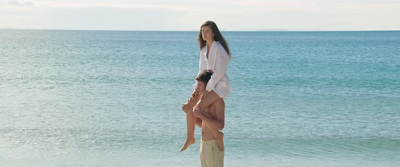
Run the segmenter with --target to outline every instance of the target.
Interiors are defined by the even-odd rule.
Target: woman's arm
[[[204,50],[203,48],[200,52],[199,65],[199,71],[197,75],[198,75],[206,70],[208,69],[206,69],[207,67],[206,56],[204,54]]]
[[[215,60],[213,75],[212,75],[210,80],[209,80],[207,85],[206,87],[207,91],[210,91],[214,89],[216,84],[224,77],[227,72],[228,65],[229,61],[229,57],[225,50],[224,51],[223,47],[219,47],[217,51],[216,53],[217,53]]]

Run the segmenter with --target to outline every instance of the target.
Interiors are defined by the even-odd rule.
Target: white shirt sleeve
[[[199,65],[199,70],[198,75],[204,71],[205,71],[207,67],[207,63],[205,59],[206,59],[206,55],[205,57],[204,53],[203,49],[204,50],[203,48],[200,52]]]
[[[199,71],[197,75],[196,76],[196,77],[206,70],[207,66],[207,61],[206,63],[204,52],[204,48],[200,51],[199,66]],[[198,88],[197,87],[196,81],[193,86],[194,89]]]
[[[214,69],[213,73],[206,87],[207,91],[215,90],[214,89],[215,87],[218,82],[227,74],[227,70],[229,61],[229,57],[227,53],[223,48],[224,47],[220,47],[217,51],[215,56],[216,56],[215,60]]]

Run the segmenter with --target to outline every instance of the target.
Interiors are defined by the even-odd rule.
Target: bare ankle
[[[181,150],[181,152],[185,150],[191,145],[195,143],[196,141],[194,137],[192,137],[194,138],[191,137],[187,138],[184,145],[181,149],[180,152]]]
[[[224,134],[221,132],[220,131],[216,137],[218,139],[223,139]]]

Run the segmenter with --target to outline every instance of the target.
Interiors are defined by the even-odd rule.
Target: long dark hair
[[[214,40],[220,42],[220,43],[228,54],[230,59],[231,57],[231,53],[228,44],[225,39],[222,35],[217,26],[215,22],[211,21],[207,21],[201,25],[198,37],[197,39],[201,50],[203,48],[206,46],[206,42],[202,37],[202,28],[205,26],[209,26],[214,34]]]

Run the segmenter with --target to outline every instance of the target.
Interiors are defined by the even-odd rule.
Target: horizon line
[[[220,31],[229,32],[269,32],[267,31],[274,32],[325,32],[343,32],[360,31],[358,32],[367,31],[400,31],[400,29],[388,29],[386,30],[382,29],[354,30],[337,30],[331,29],[333,30],[319,29],[237,29],[239,30],[231,29],[220,29]],[[52,28],[14,28],[0,27],[0,30],[40,30],[61,31],[140,31],[147,32],[145,31],[152,32],[196,32],[199,30],[157,30],[151,29],[147,30],[141,29],[93,29],[72,29]]]

